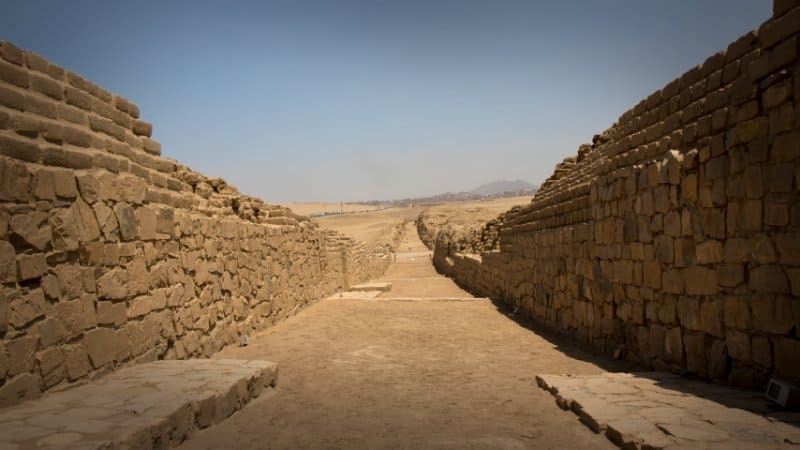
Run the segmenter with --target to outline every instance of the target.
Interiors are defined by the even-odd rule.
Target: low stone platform
[[[392,282],[373,282],[369,283],[364,283],[353,286],[348,290],[352,291],[375,291],[386,292],[391,290],[392,286]]]
[[[268,361],[220,359],[196,359],[192,360],[159,361],[131,366],[89,383],[61,391],[48,394],[37,400],[0,410],[0,449],[102,449],[131,448],[140,449],[165,448],[176,445],[191,437],[198,428],[204,428],[223,420],[259,394],[268,386],[274,386],[277,376],[277,365]]]
[[[575,412],[583,423],[597,433],[603,433],[613,442],[623,448],[660,449],[682,448],[725,449],[769,449],[795,447],[800,444],[800,414],[781,411],[771,407],[760,392],[748,391],[686,379],[677,375],[654,372],[639,373],[607,373],[600,375],[576,376],[540,375],[536,377],[538,385],[553,394],[559,407]]]

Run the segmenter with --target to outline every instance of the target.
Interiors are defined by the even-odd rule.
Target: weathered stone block
[[[124,242],[134,240],[137,236],[137,222],[134,210],[131,206],[123,202],[115,204],[113,208],[116,215],[119,226],[120,236]]]
[[[700,305],[700,329],[713,336],[718,337],[724,337],[723,316],[723,309],[722,302],[718,299],[704,299]]]
[[[66,356],[62,349],[58,347],[51,347],[42,351],[37,354],[37,359],[39,363],[44,388],[46,389],[58,383],[66,377]]]
[[[679,327],[674,327],[666,330],[664,337],[664,357],[665,361],[681,365],[684,361],[683,352],[683,344],[681,330]]]
[[[744,282],[744,266],[741,264],[726,264],[722,265],[718,265],[717,270],[720,286],[727,287],[734,287],[738,286]]]
[[[95,368],[99,368],[113,361],[123,361],[130,358],[130,349],[128,348],[127,335],[123,332],[113,330],[106,328],[96,328],[87,332],[84,338],[90,359],[92,364]]]
[[[763,293],[789,294],[789,284],[785,273],[782,267],[778,265],[761,265],[749,270],[749,281],[748,286],[756,292]]]
[[[680,269],[671,269],[662,271],[662,288],[663,292],[671,294],[682,294],[685,292],[684,271]]]
[[[695,266],[685,269],[685,277],[686,293],[690,295],[715,295],[718,291],[718,279],[717,272],[713,269],[703,267]]]
[[[10,377],[25,372],[32,372],[34,367],[35,361],[34,355],[37,349],[37,341],[34,337],[28,336],[23,336],[6,342],[6,349],[8,356],[8,373]]]
[[[742,215],[741,222],[743,231],[752,232],[759,231],[762,229],[763,221],[763,204],[762,200],[746,200],[742,209]]]
[[[686,366],[688,370],[700,376],[706,376],[708,372],[708,362],[706,336],[702,333],[685,333],[683,337],[683,342],[686,354]]]
[[[697,264],[714,264],[722,261],[723,251],[723,247],[721,242],[716,240],[710,240],[699,243],[696,247],[696,258]]]
[[[39,397],[42,390],[42,380],[38,374],[27,373],[23,373],[6,381],[4,385],[0,387],[0,405],[12,405],[17,404],[25,400],[31,399]]]
[[[77,175],[77,181],[82,198],[87,202],[91,204],[95,203],[100,197],[101,186],[99,180],[91,173]]]
[[[39,251],[47,250],[52,238],[52,231],[48,223],[48,214],[44,212],[36,211],[25,214],[17,214],[11,217],[10,226],[12,234],[31,247]]]
[[[16,254],[13,246],[6,241],[0,241],[0,283],[9,283],[17,281],[16,258]]]
[[[698,299],[694,297],[682,296],[678,299],[677,308],[677,313],[681,326],[682,326],[691,330],[695,330],[699,329],[700,307],[700,303]]]
[[[42,289],[35,289],[10,302],[9,308],[9,323],[17,329],[22,329],[35,320],[44,316],[45,308],[45,303],[44,294]]]
[[[787,162],[795,160],[800,156],[800,133],[796,131],[775,136],[770,152],[770,160],[776,162]]]
[[[772,349],[768,338],[761,336],[751,336],[752,354],[753,363],[765,368],[772,368]]]
[[[695,251],[696,253],[694,239],[688,238],[682,238],[678,239],[675,239],[675,243],[674,247],[675,251],[675,258],[674,265],[677,267],[686,267],[695,263]]]
[[[780,337],[773,340],[774,348],[774,356],[775,368],[778,374],[786,377],[795,378],[800,374],[800,340],[786,337]]]
[[[79,198],[74,202],[70,208],[71,213],[74,219],[74,223],[77,229],[78,239],[82,242],[90,242],[99,239],[100,235],[100,230],[93,209],[85,202]]]
[[[752,321],[754,330],[759,332],[782,335],[789,333],[791,329],[795,326],[794,313],[791,300],[785,297],[767,296],[755,296],[749,298],[750,306],[752,313]]]
[[[102,202],[98,202],[93,205],[93,209],[104,238],[108,241],[119,241],[119,226],[114,211]]]
[[[643,264],[643,270],[644,282],[645,286],[650,288],[657,289],[661,289],[661,278],[662,274],[660,264],[656,261],[645,261]]]
[[[776,245],[780,258],[781,265],[782,264],[800,265],[800,233],[780,233],[775,236]]]
[[[136,215],[137,228],[139,233],[138,238],[142,240],[152,240],[156,238],[156,223],[157,223],[155,211],[149,207],[144,206],[136,209],[135,215]]]
[[[752,353],[749,335],[741,331],[729,330],[726,334],[727,353],[731,358],[742,362],[748,364],[752,362]]]
[[[66,366],[67,376],[70,381],[74,381],[86,375],[91,369],[91,365],[88,353],[82,342],[81,344],[69,347],[66,353]]]
[[[35,254],[22,254],[17,256],[17,272],[19,281],[24,281],[39,278],[47,272],[47,264],[45,254],[41,253]]]
[[[796,297],[800,297],[800,268],[791,268],[787,270],[787,274],[790,282],[791,290],[792,295]]]
[[[128,292],[127,288],[128,278],[128,271],[119,268],[115,268],[105,273],[97,279],[97,289],[99,297],[107,299],[117,300],[126,298]]]
[[[129,319],[133,318],[142,317],[150,313],[151,309],[151,301],[150,297],[146,295],[142,295],[133,299],[128,302],[127,317]]]

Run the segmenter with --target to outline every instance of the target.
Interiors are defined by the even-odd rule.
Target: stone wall
[[[382,273],[391,259],[332,232],[318,230],[315,224],[285,208],[242,195],[221,179],[205,177],[161,155],[160,144],[150,138],[152,126],[139,118],[139,108],[127,100],[8,42],[0,42],[0,295],[0,406],[36,396],[42,391],[105,373],[125,363],[158,359],[207,356],[337,290]]]
[[[435,261],[438,269],[472,292],[502,299],[538,321],[599,348],[650,366],[746,386],[762,386],[770,374],[800,381],[800,113],[800,71],[798,67],[799,2],[777,0],[773,18],[646,98],[619,118],[618,122],[578,150],[577,156],[565,159],[528,205],[499,217],[499,240],[487,239],[464,248],[462,237],[446,230],[437,234]]]

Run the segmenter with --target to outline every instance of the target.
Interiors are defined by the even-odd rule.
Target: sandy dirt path
[[[279,363],[278,387],[270,393],[263,395],[222,423],[201,432],[183,446],[188,449],[251,448],[278,449],[345,449],[349,448],[394,449],[432,448],[437,449],[609,448],[614,447],[603,435],[596,435],[579,423],[575,415],[557,408],[551,395],[535,386],[536,373],[596,374],[610,368],[601,360],[551,336],[545,337],[503,313],[489,300],[474,298],[434,271],[426,249],[419,240],[411,224],[405,242],[398,252],[396,262],[382,279],[394,282],[394,289],[373,300],[334,299],[321,301],[252,338],[248,347],[225,349],[215,357],[228,358],[265,359]],[[419,300],[392,300],[391,297],[415,297]],[[436,297],[461,298],[465,300],[443,300]]]

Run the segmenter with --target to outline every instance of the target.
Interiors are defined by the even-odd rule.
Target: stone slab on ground
[[[332,300],[341,299],[372,299],[377,297],[384,292],[382,291],[373,290],[371,291],[347,291],[331,295],[331,296],[326,299]]]
[[[372,282],[368,283],[364,283],[360,284],[350,287],[349,291],[379,291],[386,292],[391,290],[392,286],[392,282]]]
[[[659,448],[750,449],[796,447],[800,445],[800,413],[785,412],[769,406],[761,393],[701,382],[670,374],[655,372],[637,373],[609,373],[579,376],[561,375],[538,375],[536,379],[539,386],[552,393],[561,408],[574,411],[583,423],[597,433],[604,433],[608,439],[623,448]]]
[[[92,382],[61,391],[48,394],[37,400],[0,410],[0,449],[100,449],[133,448],[139,449],[164,448],[178,444],[193,436],[196,430],[222,421],[264,390],[268,386],[274,386],[277,376],[277,364],[258,360],[214,359],[158,361],[127,367]]]

